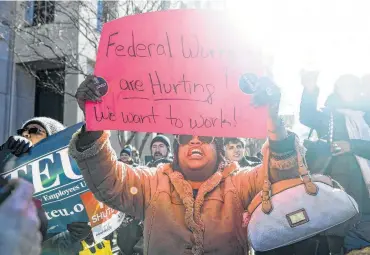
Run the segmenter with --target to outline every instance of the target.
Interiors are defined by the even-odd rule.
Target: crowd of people
[[[243,214],[254,197],[261,192],[265,184],[263,169],[268,161],[270,183],[299,177],[297,157],[305,151],[297,135],[287,129],[279,116],[280,91],[274,82],[269,79],[269,86],[257,90],[253,96],[255,107],[268,106],[268,138],[259,155],[246,155],[246,139],[212,137],[192,135],[176,135],[172,145],[169,138],[162,134],[155,136],[150,143],[151,161],[144,165],[138,151],[133,145],[125,145],[117,156],[110,144],[110,133],[106,131],[87,131],[84,125],[70,140],[69,153],[75,159],[88,186],[98,200],[112,208],[125,213],[126,218],[116,232],[118,246],[122,254],[247,254],[251,251],[246,230],[243,224]],[[337,230],[321,233],[301,242],[267,252],[252,251],[256,254],[281,255],[305,254],[309,255],[370,254],[370,74],[361,79],[353,75],[343,75],[336,81],[333,92],[327,99],[324,109],[318,109],[317,104],[319,93],[317,72],[305,72],[301,74],[303,89],[300,111],[300,122],[318,133],[318,139],[327,145],[320,148],[329,152],[320,151],[318,147],[307,147],[307,163],[310,167],[323,155],[327,155],[326,164],[318,164],[322,167],[312,167],[311,172],[328,175],[340,183],[348,194],[356,200],[360,213],[354,220]],[[64,233],[47,235],[47,220],[40,201],[33,199],[33,185],[19,179],[10,181],[5,187],[12,191],[1,201],[5,188],[0,189],[0,217],[3,229],[0,233],[0,250],[2,254],[79,254],[84,248],[83,242],[91,245],[95,244],[90,224],[86,222],[71,222]],[[37,117],[28,121],[0,147],[17,156],[27,153],[42,140],[64,129],[63,125],[57,121],[46,117]],[[86,101],[99,101],[100,97],[93,76],[88,76],[77,90],[76,97],[82,112]],[[112,234],[105,239],[112,241]],[[130,192],[134,186],[138,192]],[[0,154],[4,158],[10,155]]]

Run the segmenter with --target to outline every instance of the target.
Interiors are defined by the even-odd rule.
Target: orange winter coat
[[[191,183],[185,180],[181,172],[173,171],[170,165],[163,165],[156,169],[144,167],[133,168],[118,161],[109,141],[109,133],[105,132],[92,146],[81,152],[77,150],[76,143],[79,137],[76,133],[70,144],[70,155],[75,158],[87,184],[98,200],[113,208],[145,221],[144,226],[144,254],[157,255],[164,255],[187,254],[243,255],[248,253],[247,229],[242,227],[243,214],[250,202],[258,192],[262,190],[264,177],[261,165],[253,169],[239,169],[238,164],[231,164],[213,174],[209,179],[201,184],[194,199],[193,194],[193,188]],[[290,176],[295,178],[296,159],[296,153],[289,158],[282,160],[270,160],[272,181]],[[268,146],[264,147],[268,157]],[[279,171],[285,172],[282,176]]]

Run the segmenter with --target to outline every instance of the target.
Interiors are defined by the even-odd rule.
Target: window
[[[170,9],[171,5],[171,1],[167,0],[163,1],[161,1],[161,8],[162,10],[166,10]]]
[[[52,118],[57,120],[63,123],[64,105],[64,93],[65,74],[64,69],[53,69],[38,71],[37,73],[38,79],[36,79],[36,84],[35,107],[35,117],[43,116]]]
[[[28,0],[26,3],[26,21],[29,25],[34,26],[51,23],[54,22],[55,14],[55,2],[53,1],[38,1]]]
[[[100,33],[101,32],[103,24],[107,22],[115,19],[118,17],[117,10],[117,2],[113,1],[108,1],[98,0],[97,3],[97,29]]]

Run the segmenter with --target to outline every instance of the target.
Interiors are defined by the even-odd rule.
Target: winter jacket
[[[43,242],[42,247],[42,255],[78,255],[81,250],[82,250],[82,246],[80,242],[78,241],[74,241],[71,237],[70,233],[68,231],[64,231],[47,239],[47,240]]]
[[[193,188],[191,182],[186,181],[181,173],[172,169],[170,164],[162,165],[157,168],[149,168],[145,167],[133,168],[118,161],[109,141],[110,132],[105,132],[89,147],[78,142],[87,138],[91,133],[82,132],[75,134],[70,143],[69,153],[75,159],[88,186],[98,200],[102,201],[110,207],[126,213],[144,221],[144,254],[157,255],[190,254],[206,254],[225,255],[230,254],[243,255],[247,253],[248,249],[247,228],[242,227],[242,215],[253,198],[261,191],[264,180],[263,170],[261,166],[251,169],[239,169],[236,164],[230,164],[217,171],[199,187],[196,197],[193,197]],[[296,152],[294,147],[296,136],[291,134],[287,139],[280,141],[273,141],[266,143],[264,152],[270,155],[270,174],[272,182],[292,177],[298,177]]]
[[[262,161],[258,158],[256,157],[246,156],[244,157],[238,162],[240,167],[244,168],[245,167],[254,167],[262,163]]]
[[[138,220],[134,219],[130,219],[126,224],[122,224],[116,231],[117,231],[117,245],[124,254],[125,255],[131,255],[135,253],[136,252],[135,247],[139,245],[138,244],[142,238],[143,236],[142,222]],[[142,254],[143,250],[139,253]]]
[[[132,167],[136,167],[139,165],[137,164],[131,159],[128,163],[127,161],[126,164],[132,166]],[[118,161],[123,162],[122,160],[118,159]]]
[[[165,157],[167,158],[156,159],[158,160],[153,160],[149,162],[148,162],[146,166],[150,168],[155,167],[156,167],[160,164],[172,163],[174,161],[169,157]]]
[[[349,139],[348,133],[346,127],[344,115],[334,110],[330,110],[326,108],[322,111],[317,110],[317,102],[319,91],[317,90],[313,93],[309,93],[306,89],[303,93],[300,108],[300,122],[310,128],[317,130],[319,137],[323,139],[328,139],[330,115],[333,113],[333,140],[336,141],[342,140],[349,141],[351,145],[352,153],[340,155],[332,158],[327,170],[325,174],[329,175],[343,186],[347,193],[353,197],[358,202],[360,213],[366,214],[370,214],[370,198],[362,174],[360,167],[354,155],[370,159],[370,142],[361,140]],[[366,121],[370,126],[370,115],[368,112],[365,116]],[[336,101],[329,98],[331,102]],[[334,105],[334,103],[330,103],[329,105]]]

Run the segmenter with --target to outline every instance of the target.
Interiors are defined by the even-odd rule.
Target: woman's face
[[[216,147],[214,142],[208,143],[204,141],[197,136],[192,136],[190,140],[185,144],[180,143],[179,148],[178,157],[179,161],[179,165],[185,174],[191,177],[194,177],[193,180],[204,180],[210,177],[213,173],[216,167],[217,158],[217,154]]]
[[[23,128],[22,133],[21,135],[31,141],[33,145],[35,145],[44,139],[47,138],[47,134],[45,129],[40,125],[36,124],[30,124]]]

